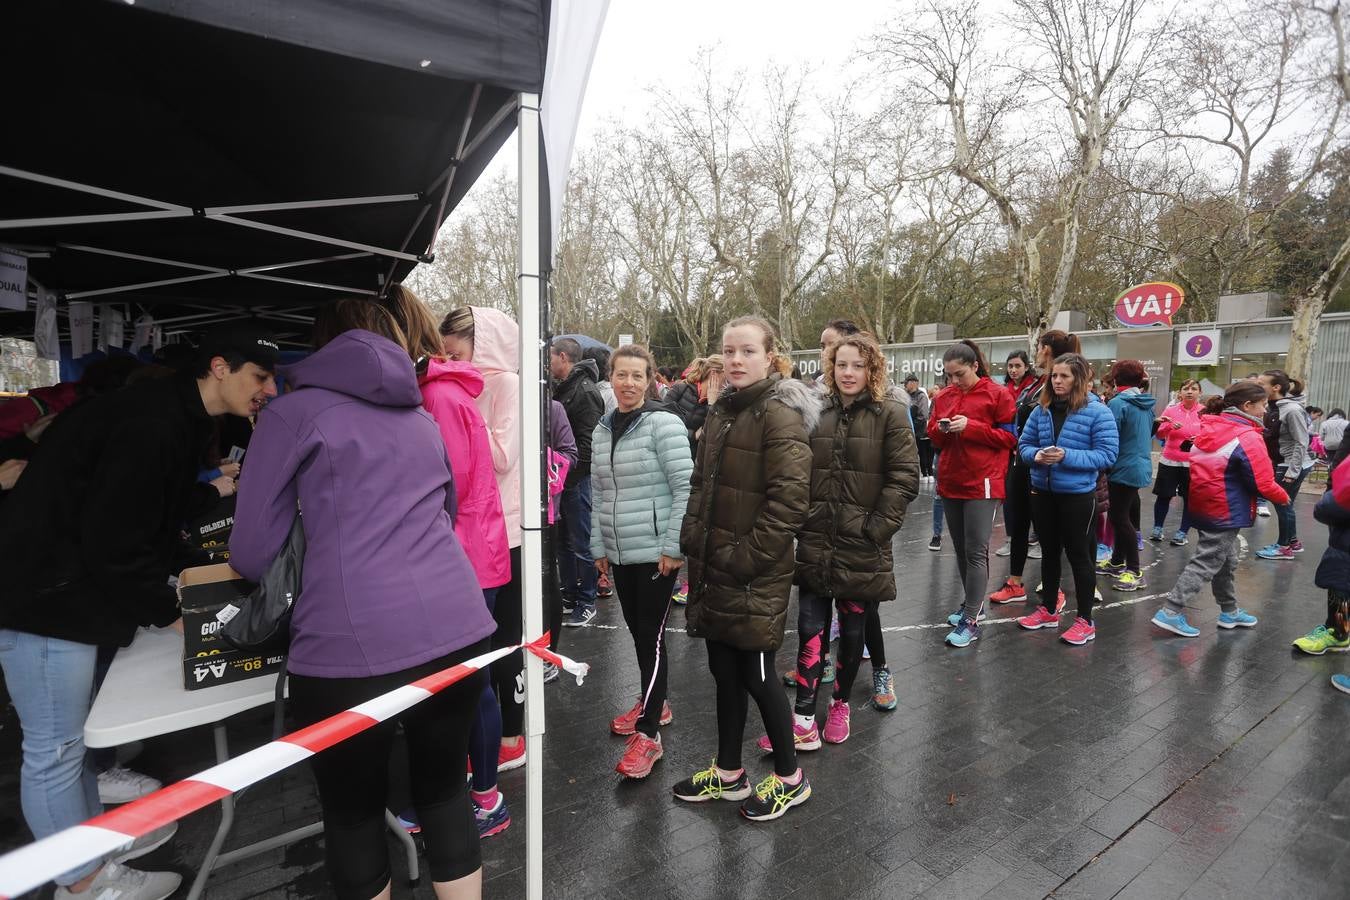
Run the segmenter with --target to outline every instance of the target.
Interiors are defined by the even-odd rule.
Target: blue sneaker
[[[1151,620],[1152,624],[1163,629],[1184,637],[1197,637],[1200,633],[1198,629],[1188,623],[1184,614],[1172,612],[1166,608],[1159,610]]]
[[[564,618],[562,624],[566,627],[581,627],[587,625],[596,615],[596,609],[593,607],[588,607],[581,605],[576,605],[570,615]]]
[[[1164,530],[1162,526],[1154,526],[1151,531],[1150,540],[1157,542],[1162,542],[1164,539]]]
[[[1292,560],[1296,558],[1293,549],[1287,546],[1281,546],[1277,544],[1271,544],[1256,550],[1256,556],[1264,559],[1277,560]]]
[[[471,803],[480,838],[484,838],[496,835],[505,830],[511,823],[509,811],[502,795],[498,793],[497,802],[492,809],[487,809],[471,799]]]
[[[1096,558],[1099,563],[1104,560],[1109,562],[1113,551],[1109,545],[1099,543],[1097,546],[1097,551]]]
[[[1331,681],[1333,687],[1340,691],[1350,694],[1350,676],[1343,674],[1337,674],[1332,676]]]
[[[1222,612],[1218,618],[1217,623],[1218,627],[1226,629],[1255,627],[1258,621],[1256,617],[1239,608],[1232,613]]]
[[[1137,549],[1142,550],[1144,547],[1144,538],[1141,532],[1137,532]]]
[[[962,618],[953,631],[946,635],[945,642],[955,647],[965,647],[979,638],[979,626],[967,619]]]
[[[1178,530],[1173,536],[1171,540],[1172,545],[1177,546],[1186,546],[1188,543],[1188,536],[1186,530]]]

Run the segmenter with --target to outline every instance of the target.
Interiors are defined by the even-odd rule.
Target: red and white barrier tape
[[[132,802],[0,857],[0,900],[7,900],[46,883],[61,873],[126,848],[132,841],[277,773],[402,712],[512,652],[523,649],[575,676],[579,685],[589,671],[588,663],[579,663],[548,650],[548,633],[533,642],[494,650],[428,676],[269,743]]]

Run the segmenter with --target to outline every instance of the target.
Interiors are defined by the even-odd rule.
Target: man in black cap
[[[197,474],[214,432],[213,416],[254,416],[277,391],[273,372],[280,352],[272,336],[250,323],[222,327],[204,336],[192,370],[91,399],[67,410],[51,425],[0,513],[0,567],[7,583],[0,593],[0,666],[23,729],[22,806],[31,831],[40,839],[102,813],[95,775],[84,759],[83,726],[89,710],[98,646],[127,646],[139,626],[167,626],[179,619],[175,591],[168,585],[183,522],[197,494]],[[146,852],[171,837],[174,826],[166,826],[112,860],[78,866],[58,877],[57,897],[115,892],[124,900],[146,900],[169,895],[182,879],[174,873],[137,873],[120,865],[121,860]]]

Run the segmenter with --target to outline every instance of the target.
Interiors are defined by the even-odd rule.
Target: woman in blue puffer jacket
[[[1119,450],[1117,458],[1108,475],[1110,523],[1114,534],[1112,558],[1098,566],[1098,571],[1115,577],[1112,587],[1121,591],[1134,591],[1144,586],[1139,551],[1139,489],[1152,483],[1151,445],[1156,399],[1141,390],[1147,375],[1140,361],[1125,359],[1114,362],[1109,376],[1117,387],[1117,393],[1107,404],[1119,431]]]
[[[658,727],[672,720],[666,697],[667,665],[664,634],[674,581],[681,567],[680,532],[689,497],[693,467],[687,431],[681,419],[645,397],[656,370],[653,359],[645,347],[628,344],[617,349],[610,360],[610,378],[618,406],[596,425],[592,441],[592,507],[591,554],[600,573],[611,576],[637,653],[642,684],[637,704],[610,722],[613,733],[631,737],[616,771],[628,778],[645,778],[663,753]]]
[[[1090,393],[1091,370],[1087,362],[1080,354],[1068,353],[1055,359],[1037,408],[1033,410],[1019,438],[1018,454],[1031,468],[1031,514],[1043,547],[1041,605],[1030,615],[1017,619],[1020,626],[1030,630],[1059,626],[1059,616],[1054,610],[1061,580],[1060,550],[1069,558],[1078,606],[1078,618],[1061,639],[1077,646],[1095,639],[1092,611],[1095,589],[1093,543],[1098,473],[1111,468],[1118,455],[1119,437],[1115,419],[1105,405]]]

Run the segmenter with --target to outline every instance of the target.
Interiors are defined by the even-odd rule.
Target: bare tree
[[[1017,296],[1031,343],[1058,313],[1067,295],[1077,253],[1082,193],[1099,168],[1114,131],[1142,84],[1146,56],[1135,30],[1145,0],[1016,0],[1015,26],[1034,51],[1031,61],[1000,60],[1015,77],[1000,89],[984,76],[992,62],[983,56],[982,33],[975,3],[954,7],[930,0],[924,22],[898,21],[875,41],[875,54],[908,75],[910,84],[944,111],[952,142],[951,171],[987,195],[1000,214],[1014,259]],[[1067,114],[1057,133],[1065,143],[1053,213],[1047,221],[1034,223],[1024,207],[1019,181],[1029,170],[1010,138],[1009,113],[1022,107],[1032,93],[1036,99],[1057,101]],[[1042,272],[1042,244],[1057,230],[1060,238],[1058,260],[1047,287]],[[1045,140],[1038,140],[1038,154],[1045,155]]]
[[[1291,342],[1286,364],[1289,373],[1305,381],[1310,374],[1311,357],[1316,348],[1320,318],[1330,298],[1343,283],[1350,268],[1350,237],[1346,237],[1328,261],[1326,268],[1316,282],[1292,303],[1294,315],[1291,333]],[[1350,102],[1350,66],[1347,62],[1347,30],[1341,1],[1328,4],[1310,2],[1299,11],[1302,15],[1329,28],[1331,47],[1331,72],[1321,80],[1330,88],[1328,102],[1334,109],[1337,118]]]

